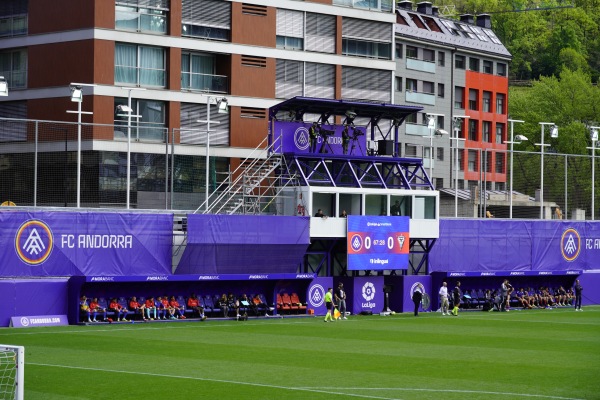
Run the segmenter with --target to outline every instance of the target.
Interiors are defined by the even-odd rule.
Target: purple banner
[[[312,281],[307,290],[306,296],[307,302],[307,308],[314,310],[315,315],[325,315],[327,311],[326,308],[324,299],[326,291],[331,287],[333,288],[333,277],[322,277],[320,278],[316,278]]]
[[[358,277],[354,278],[353,299],[353,307],[352,309],[355,314],[365,311],[370,311],[374,314],[377,314],[384,310],[384,295],[383,291],[384,281],[384,276],[378,276],[376,277]]]
[[[197,274],[210,275],[246,273],[250,270],[256,274],[285,273],[294,273],[302,261],[307,248],[310,242],[308,217],[236,215],[203,215],[189,214],[188,219],[188,235],[186,248],[175,274]]]
[[[129,275],[171,274],[172,234],[173,218],[171,214],[94,213],[49,212],[0,212],[0,276],[53,276],[98,275],[106,276]]]
[[[355,216],[349,215],[347,225],[347,244],[348,270],[374,270],[397,269],[407,269],[408,265],[409,245],[409,217],[393,216]]]
[[[274,121],[274,143],[280,143],[276,147],[274,151],[280,153],[325,153],[341,155],[345,154],[362,156],[366,155],[366,131],[365,127],[358,127],[350,126],[346,129],[343,125],[320,125],[315,128],[317,137],[316,142],[311,150],[311,128],[314,126],[310,123],[296,122]],[[344,143],[347,143],[346,152],[344,152]]]
[[[44,326],[49,326],[68,325],[68,320],[66,315],[41,315],[39,316],[19,316],[11,318],[11,326],[17,328],[37,327]]]
[[[431,276],[419,275],[413,275],[409,276],[405,276],[403,282],[403,289],[402,312],[414,312],[414,303],[412,300],[412,295],[417,289],[423,293],[429,295],[431,301],[438,297],[437,290],[434,295],[431,285]],[[418,309],[422,311],[422,306]]]
[[[467,272],[496,271],[559,271],[591,269],[597,267],[597,261],[600,257],[600,222],[550,221],[478,220],[442,220],[440,222],[440,236],[429,255],[430,265],[430,272],[439,271],[463,271]]]

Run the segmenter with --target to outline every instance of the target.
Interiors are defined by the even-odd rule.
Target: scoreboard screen
[[[408,269],[409,241],[409,227],[410,219],[406,216],[354,216],[350,215],[347,219],[347,270],[371,270]]]

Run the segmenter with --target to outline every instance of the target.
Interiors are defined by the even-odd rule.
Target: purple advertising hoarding
[[[363,312],[371,312],[374,314],[381,312],[384,307],[384,291],[383,293],[384,280],[384,276],[379,276],[375,277],[358,277],[354,278],[353,299],[353,306],[352,310],[356,314]]]
[[[325,315],[327,311],[326,308],[324,298],[325,298],[325,294],[328,288],[333,287],[333,277],[319,277],[312,280],[307,290],[306,296],[307,302],[307,308],[314,310],[315,315]]]
[[[172,214],[95,213],[79,212],[0,212],[0,276],[8,277],[29,276],[60,276],[91,275],[108,276],[131,275],[171,274],[171,258],[173,219]]]
[[[556,271],[583,270],[597,268],[597,261],[600,257],[600,222],[504,220],[441,220],[440,222],[440,236],[429,255],[430,271]]]
[[[280,153],[324,153],[340,155],[344,154],[364,156],[366,149],[366,131],[365,127],[349,126],[344,134],[344,125],[337,125],[323,124],[318,127],[317,132],[319,132],[314,149],[311,149],[311,136],[310,131],[312,124],[303,122],[274,121],[273,136],[274,143],[278,143],[274,151]],[[345,134],[348,145],[346,153],[344,153],[343,143]]]
[[[373,270],[396,269],[407,269],[408,265],[409,247],[409,217],[395,216],[350,216],[347,221],[347,244],[348,270]]]

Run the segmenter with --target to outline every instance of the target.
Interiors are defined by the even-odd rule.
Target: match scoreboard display
[[[347,270],[370,270],[403,269],[408,269],[409,241],[409,217],[399,216],[348,216],[347,223]]]

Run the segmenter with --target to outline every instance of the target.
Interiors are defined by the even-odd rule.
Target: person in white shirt
[[[442,315],[449,315],[448,309],[449,309],[448,293],[447,284],[446,282],[443,282],[439,292],[440,307],[442,312]]]

